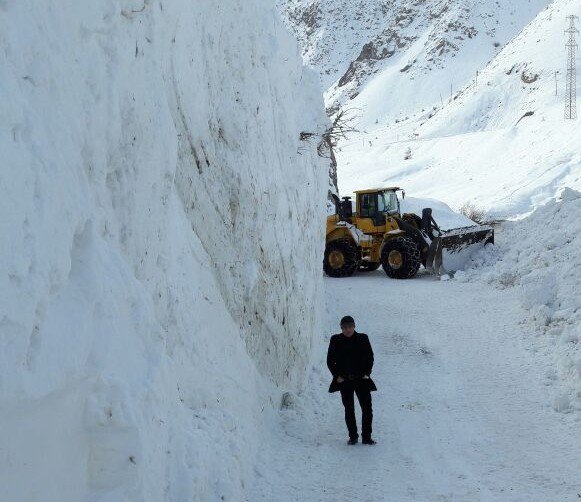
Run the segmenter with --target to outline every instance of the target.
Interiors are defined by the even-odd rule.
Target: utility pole
[[[559,71],[555,71],[554,73],[555,79],[555,96],[559,95],[558,94],[558,78],[557,78]]]
[[[476,73],[475,86],[477,89],[478,85],[478,79],[479,73],[477,70]]]
[[[565,111],[564,115],[565,119],[577,119],[576,94],[576,60],[575,56],[577,47],[575,36],[578,31],[575,25],[575,21],[579,18],[573,14],[567,17],[570,23],[570,27],[564,32],[570,34],[566,45],[567,51],[567,71],[566,82],[565,105]]]

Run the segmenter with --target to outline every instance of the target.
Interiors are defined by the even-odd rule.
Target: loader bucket
[[[477,250],[482,248],[489,243],[494,243],[494,229],[490,227],[476,226],[455,229],[444,232],[439,236],[434,238],[430,245],[426,258],[426,267],[430,273],[441,275],[463,269],[473,253]]]

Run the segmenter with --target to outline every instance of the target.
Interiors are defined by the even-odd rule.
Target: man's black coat
[[[363,382],[369,386],[369,390],[372,391],[378,390],[371,378],[367,379],[361,379],[365,375],[370,376],[373,367],[374,357],[372,349],[367,334],[355,332],[351,337],[347,337],[341,333],[332,336],[329,345],[327,357],[327,366],[334,377],[329,388],[329,392],[335,392],[341,389],[341,385],[337,381],[337,377],[340,376],[344,378],[346,382],[352,381]]]

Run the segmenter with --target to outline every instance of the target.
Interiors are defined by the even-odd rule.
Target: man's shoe
[[[358,443],[358,438],[351,438],[349,439],[347,444],[350,445],[354,445]]]
[[[375,445],[376,443],[377,442],[370,438],[366,438],[362,439],[362,444],[371,445]]]

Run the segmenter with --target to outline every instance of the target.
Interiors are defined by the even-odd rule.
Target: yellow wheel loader
[[[333,196],[337,213],[327,218],[324,270],[327,275],[333,277],[347,277],[358,271],[374,271],[381,265],[389,278],[405,279],[414,277],[422,265],[432,273],[440,275],[460,269],[474,249],[495,241],[493,228],[476,225],[443,232],[435,222],[430,208],[423,209],[422,216],[411,213],[401,214],[398,192],[406,193],[398,187],[356,191],[356,211],[354,212],[350,197]]]

